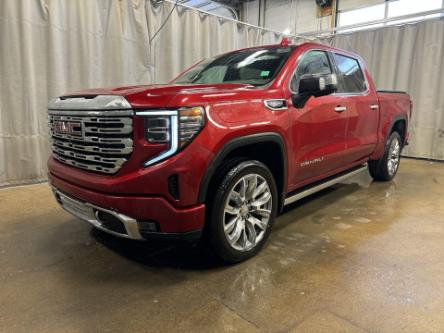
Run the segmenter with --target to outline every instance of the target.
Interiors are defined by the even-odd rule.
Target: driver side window
[[[303,56],[299,63],[290,83],[290,88],[293,93],[297,93],[299,88],[299,84],[300,78],[304,75],[314,75],[331,74],[332,72],[331,65],[328,57],[326,52],[322,51],[314,50],[316,51],[310,51]]]

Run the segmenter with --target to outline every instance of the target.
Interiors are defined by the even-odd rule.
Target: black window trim
[[[335,54],[355,60],[358,64],[360,70],[364,78],[364,81],[367,89],[361,92],[339,92],[341,93],[336,92],[332,95],[339,96],[364,96],[369,94],[370,90],[368,80],[365,72],[362,68],[360,59],[357,58],[340,52],[336,52],[328,51],[329,54],[332,62],[333,63],[334,71],[338,78],[338,84],[340,79],[340,75],[339,69],[335,60],[334,57]]]

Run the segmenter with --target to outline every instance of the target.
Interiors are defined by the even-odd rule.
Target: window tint
[[[311,51],[305,54],[299,63],[291,82],[290,87],[293,92],[297,92],[299,87],[299,83],[301,76],[306,75],[315,75],[328,74],[332,73],[330,63],[326,52],[322,51]]]
[[[338,92],[354,93],[361,92],[365,91],[367,89],[363,73],[361,69],[357,60],[352,58],[337,54],[334,54],[334,58],[339,72],[340,84],[338,88]]]
[[[177,78],[173,83],[180,84],[203,84],[226,83],[245,83],[255,85],[264,85],[272,81],[277,75],[293,51],[294,47],[279,47],[275,48],[261,48],[249,49],[230,53],[203,61],[190,69]]]

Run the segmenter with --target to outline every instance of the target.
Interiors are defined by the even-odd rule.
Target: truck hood
[[[229,99],[231,100],[241,98],[247,93],[258,89],[254,86],[246,84],[197,84],[186,85],[167,84],[163,85],[153,85],[131,86],[109,88],[89,89],[73,93],[65,96],[73,97],[78,96],[111,95],[117,95],[125,97],[132,106],[137,109],[146,108],[162,108],[186,106],[191,104],[223,101]]]

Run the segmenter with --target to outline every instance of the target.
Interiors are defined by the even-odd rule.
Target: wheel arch
[[[254,156],[257,152],[253,153],[253,155],[249,155],[248,152],[252,152],[256,149],[265,145],[271,145],[278,148],[276,155],[280,157],[280,161],[275,161],[277,165],[272,164],[272,168],[265,158],[258,159],[269,167],[273,173],[280,196],[278,209],[282,209],[283,200],[285,193],[287,178],[287,153],[285,144],[281,135],[275,132],[265,132],[263,133],[257,133],[236,138],[229,141],[222,147],[210,163],[205,172],[200,185],[198,199],[198,203],[204,203],[207,199],[209,187],[217,171],[227,159],[238,156],[247,157]],[[277,170],[278,166],[282,170]],[[245,154],[247,156],[241,156]]]
[[[399,115],[393,119],[389,130],[387,134],[387,138],[395,131],[397,131],[401,137],[403,146],[405,143],[407,132],[407,125],[408,127],[407,121],[407,117],[403,115]]]

